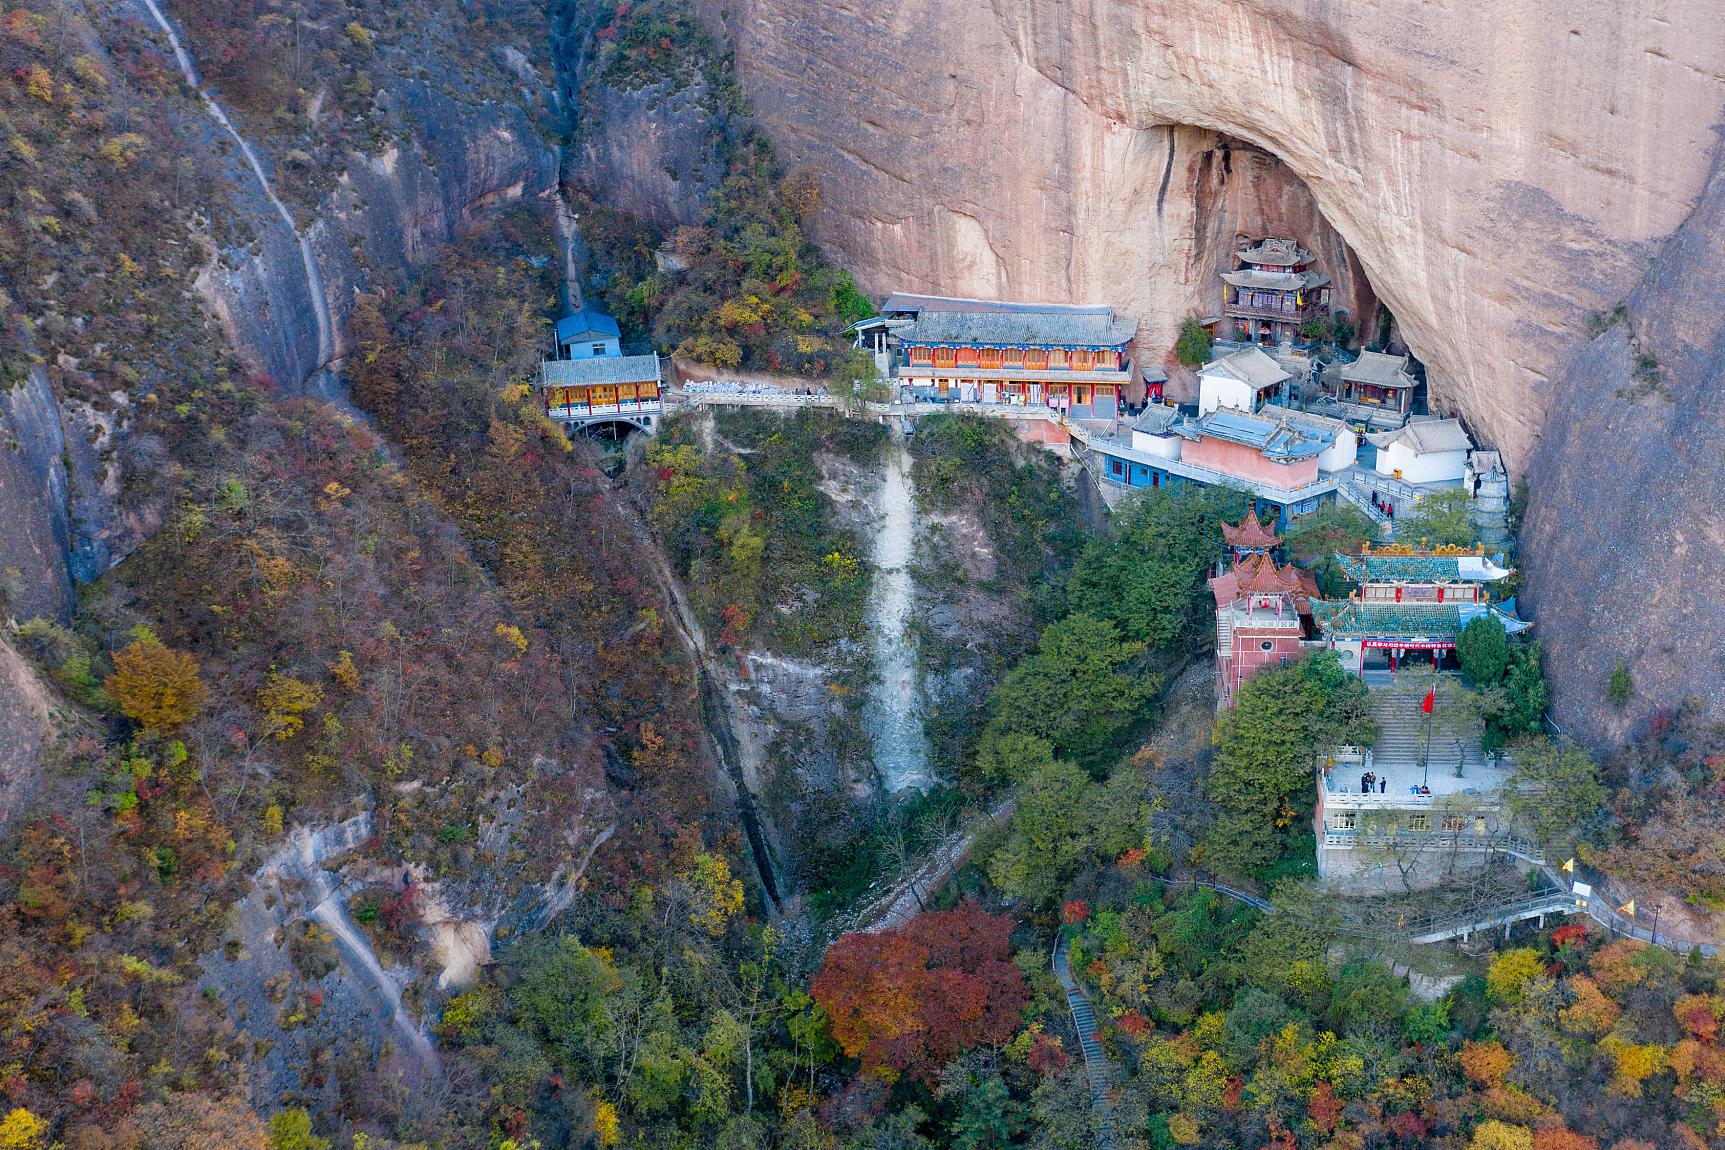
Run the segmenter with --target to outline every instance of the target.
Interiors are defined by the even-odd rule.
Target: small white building
[[[1473,446],[1459,420],[1452,418],[1415,419],[1401,428],[1385,433],[1369,435],[1367,439],[1378,448],[1376,473],[1411,484],[1429,484],[1461,481]]]
[[[1134,450],[1170,460],[1179,460],[1183,438],[1177,429],[1183,417],[1177,407],[1160,403],[1151,403],[1131,424],[1131,445]]]
[[[1258,411],[1263,403],[1276,397],[1283,385],[1293,377],[1271,357],[1255,345],[1211,361],[1199,370],[1200,388],[1199,415],[1203,416],[1224,407],[1250,413]]]
[[[559,353],[558,358],[562,360],[580,360],[594,358],[616,357],[621,355],[619,326],[614,319],[591,307],[584,308],[557,321],[555,329]]]

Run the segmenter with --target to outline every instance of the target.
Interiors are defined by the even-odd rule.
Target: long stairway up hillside
[[[1053,969],[1064,991],[1079,1039],[1091,1092],[1092,1107],[1096,1123],[1095,1144],[1099,1150],[1115,1150],[1110,1093],[1116,1077],[1115,1068],[1101,1045],[1099,1026],[1091,1005],[1072,973],[1069,964],[1065,938],[1060,938],[1057,943],[1053,958]]]

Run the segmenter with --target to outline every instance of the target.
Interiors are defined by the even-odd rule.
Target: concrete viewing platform
[[[1378,726],[1378,736],[1371,748],[1345,748],[1324,756],[1319,765],[1326,807],[1345,809],[1412,809],[1449,806],[1470,808],[1497,803],[1495,797],[1515,770],[1509,755],[1485,751],[1481,744],[1483,729],[1477,720],[1449,720],[1447,716],[1433,716],[1428,751],[1426,715],[1419,709],[1429,682],[1421,682],[1413,687],[1379,686],[1370,691],[1366,701]],[[1384,784],[1370,794],[1361,791],[1360,778],[1368,771]],[[1453,705],[1441,698],[1435,703],[1440,709]],[[1419,794],[1422,785],[1430,794]]]

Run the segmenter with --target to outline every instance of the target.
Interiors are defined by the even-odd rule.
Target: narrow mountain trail
[[[1091,1004],[1071,972],[1066,938],[1062,935],[1056,943],[1052,960],[1053,970],[1063,989],[1076,1030],[1085,1062],[1096,1126],[1096,1144],[1099,1150],[1114,1150],[1115,1142],[1112,1124],[1112,1089],[1119,1077],[1118,1069],[1108,1057],[1100,1042],[1100,1029]]]
[[[949,836],[930,852],[928,858],[910,874],[899,877],[891,886],[857,913],[853,930],[870,933],[902,927],[925,908],[926,900],[940,890],[966,861],[977,838],[985,831],[1010,819],[1016,810],[1016,796],[1001,800],[992,808]]]

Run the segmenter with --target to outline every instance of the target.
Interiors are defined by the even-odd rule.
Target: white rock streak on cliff
[[[909,629],[914,605],[914,588],[911,570],[915,539],[915,506],[910,474],[911,462],[901,435],[895,430],[889,442],[883,469],[872,557],[876,570],[869,611],[876,666],[875,679],[864,716],[873,741],[876,770],[886,791],[926,788],[932,781],[918,680],[920,673],[914,636]]]
[[[335,355],[333,325],[325,286],[309,236],[298,228],[291,212],[277,194],[258,156],[247,140],[239,133],[224,110],[202,84],[189,53],[184,47],[172,25],[154,0],[141,0],[168,40],[180,69],[188,85],[197,91],[209,115],[236,144],[255,177],[261,191],[294,237],[300,253],[317,329],[317,371],[327,366]]]

